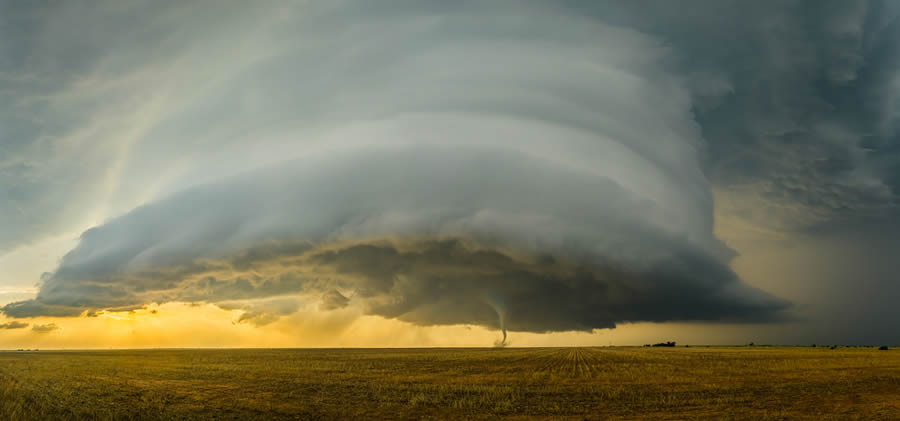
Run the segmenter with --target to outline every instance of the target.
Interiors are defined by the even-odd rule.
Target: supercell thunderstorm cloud
[[[53,221],[95,214],[90,204],[106,203],[101,217],[42,279],[36,298],[7,304],[1,311],[9,318],[71,317],[172,302],[208,303],[245,311],[241,320],[262,326],[298,310],[297,297],[317,301],[320,312],[356,306],[364,313],[424,325],[472,324],[509,331],[546,332],[611,328],[623,322],[711,321],[751,323],[791,320],[792,303],[744,282],[729,266],[736,253],[715,236],[714,191],[727,192],[729,212],[767,229],[795,232],[813,230],[825,223],[892,218],[895,190],[900,185],[897,137],[900,56],[886,40],[900,34],[895,7],[891,2],[691,2],[689,14],[673,2],[549,2],[338,2],[241,4],[208,18],[203,12],[220,4],[200,3],[150,10],[139,19],[120,9],[97,11],[67,3],[49,11],[17,12],[7,25],[35,25],[47,19],[62,27],[43,36],[60,38],[89,24],[93,12],[122,23],[103,30],[138,36],[101,50],[91,43],[101,28],[71,46],[71,74],[49,83],[57,63],[28,63],[30,78],[9,89],[32,102],[17,107],[57,116],[57,121],[10,126],[49,140],[30,146],[7,142],[0,150],[23,159],[2,162],[0,173],[35,187],[9,192],[9,235],[0,236],[0,248],[11,247],[13,239],[46,237],[31,218]],[[49,173],[29,164],[46,144],[75,153]],[[41,49],[42,39],[15,40]]]

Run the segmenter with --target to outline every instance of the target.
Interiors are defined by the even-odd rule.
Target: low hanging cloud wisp
[[[29,326],[29,324],[16,321],[13,321],[1,324],[0,325],[0,330],[4,330],[23,329]]]
[[[691,109],[694,105],[687,79],[666,69],[674,53],[652,36],[533,5],[511,18],[500,8],[485,6],[439,14],[363,20],[351,13],[323,12],[322,21],[350,29],[318,44],[282,51],[277,59],[249,73],[303,89],[310,104],[292,109],[314,130],[295,133],[293,157],[167,195],[83,233],[78,245],[44,281],[36,298],[3,307],[8,317],[73,316],[100,310],[122,310],[171,301],[216,303],[226,309],[245,309],[246,321],[263,325],[298,308],[278,296],[322,296],[322,312],[358,305],[364,312],[422,325],[472,324],[507,330],[538,332],[610,328],[621,322],[688,320],[755,322],[781,319],[789,304],[745,284],[727,267],[732,252],[713,236],[712,195],[700,161],[705,145]],[[283,116],[286,112],[277,102],[268,110]]]
[[[37,324],[33,325],[31,330],[36,333],[43,334],[52,332],[60,329],[60,327],[53,323],[47,324]]]

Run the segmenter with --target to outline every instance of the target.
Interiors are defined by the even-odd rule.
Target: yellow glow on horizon
[[[308,308],[264,326],[255,326],[249,323],[236,323],[241,310],[224,310],[212,304],[167,303],[129,312],[103,312],[94,317],[58,318],[41,318],[20,320],[30,324],[26,329],[0,330],[0,349],[32,348],[55,349],[164,348],[204,348],[237,347],[245,348],[322,347],[488,347],[501,337],[500,332],[477,326],[456,325],[450,326],[418,326],[397,320],[361,314],[358,309],[352,308],[323,312]],[[638,345],[666,340],[676,340],[682,343],[710,343],[710,338],[724,338],[732,327],[716,325],[638,323],[621,325],[617,328],[583,332],[530,333],[509,332],[509,345],[513,347]],[[45,333],[33,332],[31,326],[55,323],[60,329]]]

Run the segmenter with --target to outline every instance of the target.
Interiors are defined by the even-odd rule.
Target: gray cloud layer
[[[104,164],[103,190],[86,195],[106,201],[105,215],[121,215],[89,230],[44,283],[37,298],[3,307],[8,316],[71,315],[103,309],[130,309],[157,301],[207,301],[245,310],[246,321],[262,325],[297,308],[280,295],[319,295],[324,311],[358,303],[371,313],[423,324],[469,323],[531,331],[607,328],[621,321],[712,320],[759,321],[782,318],[787,303],[743,284],[727,266],[732,253],[713,236],[712,188],[725,192],[726,211],[762,226],[793,230],[892,214],[900,181],[897,153],[897,7],[889,2],[697,2],[688,15],[674,2],[562,2],[553,3],[340,2],[302,6],[287,2],[244,11],[236,4],[214,19],[203,18],[203,5],[146,9],[146,20],[116,19],[132,37],[87,41],[82,55],[103,60],[74,59],[73,78],[61,91],[43,84],[28,93],[40,114],[70,115],[55,127],[39,126],[48,140],[27,147],[13,142],[0,170],[17,182],[4,185],[19,218],[0,245],[56,227],[31,221],[65,219],[40,212],[91,212],[72,196],[68,166],[32,165],[41,145],[120,145],[121,156],[90,155]],[[59,11],[24,13],[55,28],[42,36],[83,24],[92,11],[66,7]],[[66,123],[87,119],[78,110],[92,110],[93,123],[81,135]],[[107,131],[118,135],[108,143],[84,140]],[[36,137],[36,129],[20,123],[18,138]],[[47,63],[24,70],[38,82]],[[116,120],[113,107],[137,110]],[[11,112],[25,113],[31,105],[18,101]],[[65,61],[60,50],[42,55]],[[106,10],[130,16],[134,9]],[[28,26],[30,17],[13,21]]]

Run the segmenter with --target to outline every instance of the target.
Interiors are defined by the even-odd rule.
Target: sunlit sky
[[[900,314],[893,309],[900,294],[900,219],[896,207],[900,181],[900,5],[890,1],[696,1],[689,12],[670,1],[498,1],[494,2],[388,1],[155,2],[132,1],[0,2],[0,348],[541,346],[636,345],[673,340],[685,344],[896,344],[900,337]]]

